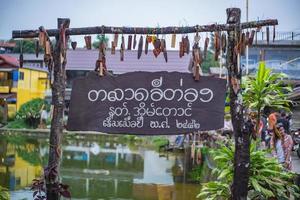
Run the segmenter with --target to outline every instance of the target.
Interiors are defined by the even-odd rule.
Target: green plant
[[[99,33],[96,37],[96,42],[95,40],[92,44],[93,48],[98,49],[99,49],[99,46],[100,42],[104,42],[106,45],[107,46],[108,46],[109,38],[102,35],[99,35]]]
[[[201,63],[201,67],[202,71],[207,73],[208,71],[209,73],[210,67],[219,67],[219,63],[218,62],[214,60],[214,55],[211,51],[207,51],[207,55],[205,60],[204,58],[202,65]]]
[[[286,76],[281,73],[272,73],[271,69],[266,67],[264,62],[260,62],[259,67],[257,73],[255,77],[247,77],[243,86],[245,89],[243,93],[243,99],[244,105],[250,109],[257,111],[258,114],[256,120],[256,132],[258,131],[258,127],[261,114],[262,110],[267,106],[279,109],[289,109],[288,107],[290,102],[287,98],[287,92],[292,92],[291,88],[287,86],[283,86],[280,80]]]
[[[30,126],[24,121],[26,120],[20,119],[15,119],[14,121],[8,122],[8,125],[7,123],[6,128],[19,129],[26,128],[30,128]]]
[[[169,141],[166,137],[162,136],[157,136],[153,138],[152,141],[153,145],[158,149],[159,149],[169,144]]]
[[[23,104],[20,108],[16,115],[16,119],[21,119],[25,121],[25,123],[29,125],[30,127],[35,128],[37,127],[40,119],[40,112],[42,108],[43,105],[46,104],[44,100],[39,98],[37,98]]]
[[[10,199],[10,195],[8,189],[5,188],[0,185],[0,199],[3,200],[9,200]]]
[[[283,170],[282,166],[278,164],[277,160],[274,158],[269,158],[267,151],[256,150],[256,145],[252,143],[250,150],[250,178],[248,187],[249,191],[249,198],[255,200],[266,200],[271,198],[287,200],[293,197],[296,199],[300,197],[300,190],[293,182],[293,178],[294,174]],[[230,187],[233,177],[234,146],[232,144],[227,147],[223,145],[221,148],[211,151],[212,154],[216,163],[216,167],[213,171],[217,176],[217,181],[204,184],[198,196],[199,197],[207,199],[230,199]]]

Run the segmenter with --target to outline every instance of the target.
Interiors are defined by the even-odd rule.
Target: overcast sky
[[[0,39],[9,39],[13,30],[36,29],[42,25],[47,29],[56,28],[57,18],[62,17],[66,17],[71,19],[70,27],[81,27],[106,25],[119,26],[140,26],[159,27],[172,25],[179,26],[216,23],[226,23],[226,8],[231,7],[239,7],[242,11],[242,21],[246,21],[246,0],[147,0],[149,1],[141,0],[71,0],[0,0],[0,8],[1,12],[0,23]],[[278,19],[279,23],[277,30],[284,31],[300,31],[300,0],[249,0],[249,20],[273,18]]]

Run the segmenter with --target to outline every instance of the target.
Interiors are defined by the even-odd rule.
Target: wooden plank
[[[166,27],[159,28],[155,27],[123,27],[101,26],[90,27],[76,28],[70,28],[66,31],[66,35],[80,35],[99,34],[103,33],[108,34],[112,34],[116,33],[123,34],[175,34],[173,33],[179,34],[201,32],[228,31],[234,30],[237,26],[236,24],[211,24],[209,25],[199,25],[183,27],[170,26]],[[258,27],[267,26],[278,25],[278,21],[275,19],[269,19],[265,20],[255,21],[250,22],[242,23],[238,26],[241,29],[254,28]],[[39,30],[37,29],[35,30],[14,30],[12,33],[12,38],[33,38],[38,37]],[[60,33],[58,29],[50,29],[46,31],[50,37],[56,36]]]

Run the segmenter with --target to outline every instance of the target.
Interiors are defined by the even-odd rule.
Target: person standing
[[[291,170],[292,166],[291,151],[292,153],[293,142],[292,137],[286,133],[284,126],[282,123],[278,123],[274,129],[273,136],[272,134],[271,142],[272,154],[277,157],[278,160],[280,164],[282,164],[286,169]]]

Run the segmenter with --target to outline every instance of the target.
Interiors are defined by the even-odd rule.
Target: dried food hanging
[[[204,59],[206,59],[207,55],[207,51],[209,43],[209,38],[207,35],[205,40],[204,47]]]
[[[154,47],[153,52],[154,55],[157,59],[158,54],[159,55],[161,51],[161,42],[159,38],[154,38],[153,43]]]
[[[72,41],[71,44],[72,49],[75,50],[77,46],[77,42],[76,41]]]
[[[176,34],[174,34],[176,33],[172,34],[171,41],[171,48],[175,48],[176,42]]]
[[[86,47],[88,50],[91,50],[91,36],[85,36],[84,38]]]
[[[114,45],[116,48],[118,45],[118,37],[119,37],[118,33],[115,33],[114,36],[114,41],[113,39]]]
[[[39,45],[43,48],[45,48],[47,37],[46,36],[46,32],[44,28],[42,27],[40,27],[39,30]]]
[[[190,50],[190,44],[189,39],[187,34],[184,39],[184,48],[185,48],[184,52],[188,54],[189,54]]]
[[[273,27],[273,43],[275,40],[276,34],[275,25]]]
[[[120,55],[120,61],[124,61],[124,57],[125,47],[125,40],[123,34],[121,40]]]
[[[143,36],[141,35],[139,40],[138,47],[138,55],[137,57],[139,60],[142,54],[143,48]]]
[[[245,44],[248,45],[249,45],[250,33],[251,32],[247,31],[245,37]]]
[[[199,34],[197,33],[199,32],[197,32],[194,38],[193,53],[193,74],[194,78],[196,81],[200,80],[200,74],[202,59],[201,50],[199,46],[200,38]]]
[[[251,33],[249,39],[249,43],[248,41],[249,46],[252,46],[254,39],[256,31],[255,30],[251,30]]]
[[[38,57],[39,53],[39,40],[35,40],[35,51],[36,59]]]
[[[151,43],[152,41],[152,37],[147,35],[146,37],[145,44],[145,52],[146,56],[148,53],[148,49],[149,43]],[[149,41],[150,41],[150,42],[149,42]]]
[[[23,40],[21,40],[20,43],[20,51],[19,60],[20,68],[23,68],[23,61],[24,63],[23,54]]]
[[[128,38],[128,42],[127,49],[130,50],[132,49],[132,35],[129,35]]]
[[[242,33],[240,36],[240,42],[239,40],[240,46],[240,53],[243,57],[245,54],[246,42],[245,37],[245,33]]]
[[[270,33],[268,25],[266,28],[266,34],[267,44],[269,44],[269,39]]]
[[[112,41],[111,44],[111,54],[114,55],[115,53],[116,47],[114,41]]]
[[[217,61],[220,53],[220,33],[217,31],[216,30],[214,37],[214,41],[215,55],[214,53],[215,57],[215,61]]]
[[[222,46],[222,50],[224,54],[226,52],[227,44],[226,34],[224,33],[222,33],[222,42],[221,40]]]
[[[136,35],[137,34],[134,34],[133,41],[133,49],[137,48],[136,47],[137,42]]]

